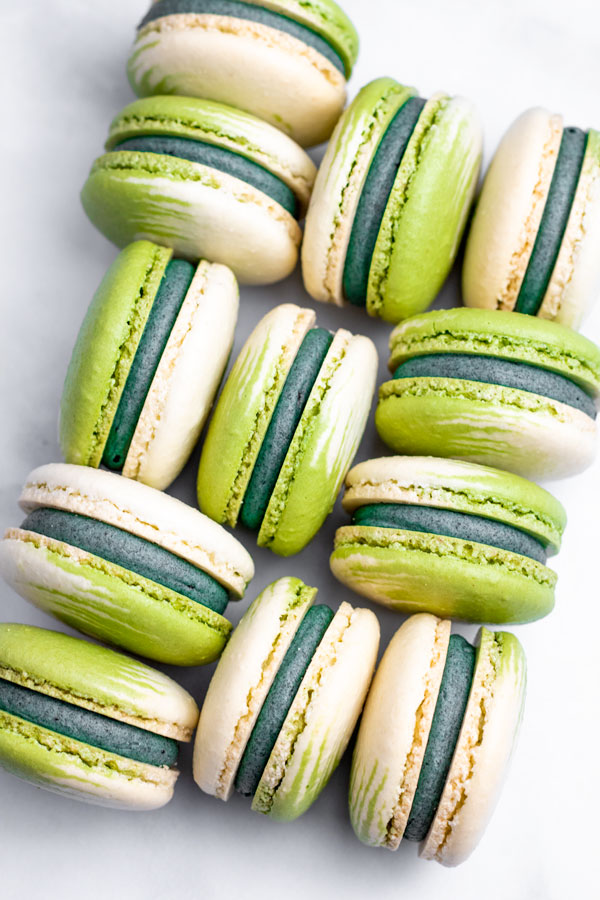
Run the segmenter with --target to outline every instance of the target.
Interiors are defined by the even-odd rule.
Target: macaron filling
[[[250,797],[255,793],[288,713],[312,659],[333,618],[333,611],[325,605],[315,605],[306,612],[282,661],[258,716],[243,755],[236,775],[235,786],[238,792]]]
[[[460,635],[450,635],[442,679],[418,782],[406,828],[403,836],[410,841],[422,841],[426,836],[434,819],[444,788],[463,721],[475,671],[476,649]]]
[[[557,160],[537,235],[515,306],[516,311],[536,316],[542,303],[556,263],[571,211],[583,163],[588,138],[588,134],[579,128],[564,128]]]
[[[404,155],[426,101],[418,97],[409,97],[396,114],[388,126],[378,146],[372,161],[360,196],[347,251],[343,275],[343,288],[345,299],[354,305],[366,306],[370,268],[385,211]]]
[[[313,328],[306,333],[289,371],[271,418],[257,457],[244,497],[240,515],[241,522],[248,528],[256,530],[260,527],[290,445],[333,339],[333,335],[325,329]]]
[[[150,7],[140,24],[139,29],[160,17],[178,14],[208,14],[248,20],[286,33],[311,47],[322,55],[345,76],[349,75],[341,58],[332,45],[323,37],[305,25],[270,9],[254,4],[245,3],[240,0],[159,0]]]
[[[154,766],[172,767],[177,764],[178,746],[174,740],[47,695],[40,692],[0,678],[0,710],[51,731],[114,754]]]
[[[144,152],[174,157],[215,169],[245,182],[265,194],[280,205],[296,219],[299,215],[299,206],[294,193],[280,178],[259,164],[227,148],[189,138],[166,135],[144,135],[138,137],[128,138],[112,147],[112,152]]]
[[[185,260],[175,259],[168,263],[146,322],[127,377],[103,452],[102,461],[108,468],[119,471],[123,468],[146,398],[177,318],[194,276],[195,268]]]
[[[412,378],[447,378],[487,383],[529,392],[558,401],[581,411],[594,420],[597,412],[594,400],[580,387],[568,378],[560,374],[549,371],[527,363],[511,361],[493,357],[464,354],[432,354],[412,358],[400,364],[393,374],[393,379]]]
[[[223,614],[229,599],[226,588],[209,575],[188,561],[153,543],[119,528],[92,518],[58,509],[40,508],[30,513],[21,525],[22,529],[71,545],[120,567],[133,572],[206,607],[219,614]]]
[[[355,510],[352,521],[352,525],[395,529],[440,535],[499,548],[535,560],[545,566],[547,559],[547,552],[542,543],[531,535],[511,525],[478,516],[446,509],[408,504],[390,504],[382,503],[362,506]]]

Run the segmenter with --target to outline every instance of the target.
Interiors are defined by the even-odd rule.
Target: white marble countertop
[[[227,805],[202,795],[192,782],[188,748],[173,803],[151,814],[115,812],[61,799],[0,772],[0,895],[3,899],[70,898],[243,898],[359,897],[439,899],[548,900],[593,896],[596,880],[597,818],[600,784],[598,760],[600,659],[593,622],[599,600],[593,561],[599,552],[595,503],[600,495],[600,462],[581,476],[551,486],[568,509],[569,523],[562,552],[554,564],[560,576],[555,612],[544,621],[516,629],[529,657],[529,693],[520,744],[499,807],[478,850],[464,866],[452,871],[418,859],[416,846],[406,842],[396,854],[365,848],[354,838],[346,811],[347,757],[313,808],[295,824],[281,825],[252,813],[246,800],[238,795]],[[110,119],[132,96],[123,72],[135,24],[145,10],[146,0],[32,0],[0,5],[0,57],[3,67],[4,267],[0,358],[2,362],[0,528],[20,522],[16,502],[22,481],[33,466],[59,459],[55,421],[65,369],[84,310],[116,251],[85,219],[77,197],[91,162],[101,149]],[[424,96],[440,88],[472,97],[484,120],[487,160],[508,123],[523,109],[536,103],[564,113],[569,124],[600,127],[598,10],[589,0],[489,0],[480,4],[472,0],[342,0],[362,37],[362,53],[350,86],[352,95],[369,79],[386,73],[415,85]],[[335,527],[346,519],[338,506],[315,541],[299,556],[283,561],[248,544],[258,567],[249,598],[277,576],[292,573],[319,587],[322,601],[358,600],[331,577],[327,562]],[[287,300],[310,305],[297,275],[277,287],[243,290],[237,349],[255,322],[273,305]],[[388,327],[353,309],[345,312],[315,304],[320,324],[365,332],[377,341],[384,378]],[[60,627],[0,584],[0,619]],[[201,701],[212,668],[171,671]],[[197,454],[172,491],[193,504]],[[382,454],[371,420],[358,459]],[[379,608],[384,648],[402,619]],[[454,274],[438,302],[449,306],[460,301]],[[600,304],[582,330],[600,342]],[[248,604],[229,607],[235,622]],[[475,627],[459,629],[473,638]]]

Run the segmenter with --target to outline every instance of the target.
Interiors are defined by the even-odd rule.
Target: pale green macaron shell
[[[340,7],[330,0],[244,0],[244,4],[273,13],[269,23],[243,18],[244,9],[220,11],[218,2],[204,10],[193,3],[177,5],[177,13],[166,9],[164,14],[141,25],[128,64],[128,76],[132,87],[137,95],[168,94],[206,97],[247,111],[279,128],[304,147],[320,143],[329,137],[343,109],[346,95],[346,84],[358,54],[358,36],[352,23]],[[340,60],[340,68],[318,49],[303,41],[301,33],[295,35],[276,27],[281,17],[311,31],[327,43]]]
[[[231,630],[231,623],[221,615],[181,593],[70,544],[17,528],[10,528],[0,543],[0,571],[7,582],[28,601],[82,632],[135,653],[169,664],[189,666],[209,663],[220,655]],[[46,508],[56,509],[97,520],[130,533],[183,558],[224,586],[232,598],[241,597],[254,573],[252,560],[240,544],[216,523],[176,499],[139,483],[107,471],[63,464],[51,464],[32,471],[21,494],[20,505],[25,512]]]
[[[376,370],[376,352],[371,340],[340,329],[335,335],[313,387],[287,452],[260,527],[258,543],[281,555],[289,555],[300,551],[314,536],[331,510],[343,479],[360,442],[370,407],[372,386]],[[202,511],[218,522],[235,526],[258,454],[289,370],[305,335],[315,322],[314,312],[286,303],[274,309],[261,320],[247,341],[233,367],[216,405],[202,450],[197,483],[199,504]]]
[[[108,152],[95,161],[80,196],[87,215],[105,236],[121,247],[137,239],[148,239],[172,248],[177,255],[194,260],[202,258],[229,266],[242,283],[267,284],[288,276],[296,264],[301,232],[297,219],[277,201],[252,184],[217,168],[164,153],[119,149],[118,143],[134,138],[177,138],[210,145],[233,153],[265,170],[267,175],[276,178],[294,195],[300,215],[309,200],[316,169],[307,154],[283,132],[248,114],[219,103],[194,98],[165,96],[141,99],[124,108],[113,120],[106,146]]]
[[[390,368],[393,372],[403,361],[432,354],[463,354],[496,358],[531,365],[531,391],[457,378],[437,377],[396,378],[381,384],[375,422],[380,435],[393,452],[453,457],[491,466],[499,466],[529,478],[540,479],[561,477],[581,471],[593,460],[596,446],[596,423],[589,415],[563,402],[535,393],[536,367],[563,376],[597,400],[600,390],[600,349],[588,339],[556,323],[513,312],[472,309],[454,309],[428,312],[399,324],[390,337]]]
[[[2,624],[0,628],[0,678],[37,692],[140,728],[178,740],[189,741],[198,718],[198,709],[192,697],[167,676],[137,661],[110,650],[61,634],[30,626]],[[163,805],[172,797],[177,771],[141,763],[91,746],[0,710],[0,764],[11,773],[52,791],[100,805],[133,809],[152,809]]]
[[[366,303],[369,314],[394,322],[425,309],[436,296],[455,258],[476,186],[481,158],[481,129],[472,105],[464,99],[437,94],[426,102],[404,152],[384,213],[371,262]],[[344,304],[343,275],[349,241],[359,201],[372,161],[389,125],[402,106],[416,92],[388,78],[381,78],[365,86],[345,112],[337,126],[319,171],[307,219],[302,254],[303,273],[306,289],[314,298],[340,305]]]
[[[404,613],[421,612],[478,622],[506,623],[530,621],[548,614],[553,607],[556,573],[536,560],[505,549],[462,538],[396,528],[348,525],[338,529],[330,564],[334,575],[350,588],[376,602]],[[500,522],[531,535],[551,553],[558,549],[566,521],[564,509],[551,494],[529,481],[502,471],[463,462],[425,457],[390,457],[362,462],[348,473],[343,504],[349,512],[370,504],[406,504],[454,511]]]

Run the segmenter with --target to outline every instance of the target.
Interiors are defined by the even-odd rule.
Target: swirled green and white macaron
[[[199,436],[223,374],[231,350],[238,309],[238,288],[233,274],[226,267],[202,261],[197,267],[182,259],[173,259],[172,250],[141,240],[123,250],[107,272],[92,301],[80,329],[66,377],[61,404],[59,435],[64,458],[69,463],[91,466],[103,465],[158,489],[166,489],[182,470]]]
[[[140,96],[155,94],[174,94],[212,99],[247,111],[279,128],[304,147],[320,143],[329,137],[343,109],[346,95],[346,83],[358,56],[358,36],[350,20],[334,0],[167,0],[154,0],[140,24],[134,47],[128,63],[128,75],[133,90]]]
[[[360,714],[375,665],[379,641],[379,625],[373,612],[343,603],[335,614],[327,605],[312,605],[317,591],[296,578],[286,577],[274,582],[254,600],[235,631],[217,667],[203,704],[194,749],[194,778],[202,791],[226,801],[235,790],[253,798],[252,808],[277,820],[293,820],[305,812],[321,792],[344,752]]]
[[[241,598],[254,573],[253,561],[238,541],[210,519],[176,499],[140,483],[107,471],[66,464],[50,464],[34,470],[27,478],[19,503],[27,515],[19,528],[9,528],[0,544],[0,571],[8,583],[29,602],[84,633],[160,662],[186,666],[206,664],[219,657],[231,630],[231,624],[223,615],[229,600]]]
[[[171,799],[177,776],[177,741],[190,741],[198,719],[198,709],[192,697],[169,677],[135,660],[108,649],[62,634],[26,625],[0,624],[0,767],[31,783],[74,799],[116,808],[147,810],[162,806]]]
[[[515,635],[481,629],[476,648],[459,635],[450,635],[451,622],[426,614],[414,615],[398,630],[383,656],[367,698],[353,758],[350,791],[350,817],[357,836],[368,845],[396,850],[402,838],[421,843],[420,856],[453,867],[463,862],[476,847],[496,805],[515,744],[522,715],[526,684],[526,659],[522,648]]]
[[[182,97],[160,96],[138,100],[124,108],[112,121],[104,155],[95,160],[81,195],[84,208],[91,221],[108,238],[121,247],[137,239],[147,239],[172,248],[176,254],[194,261],[205,259],[229,266],[242,283],[263,284],[275,282],[289,275],[296,265],[301,235],[298,220],[304,215],[315,177],[315,166],[305,152],[281,131],[251,115],[213,101]]]

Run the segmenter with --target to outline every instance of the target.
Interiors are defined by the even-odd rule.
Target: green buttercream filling
[[[155,766],[174,766],[177,762],[178,748],[176,742],[171,739],[38,692],[0,678],[0,708],[6,712],[37,725],[111,753]]]

